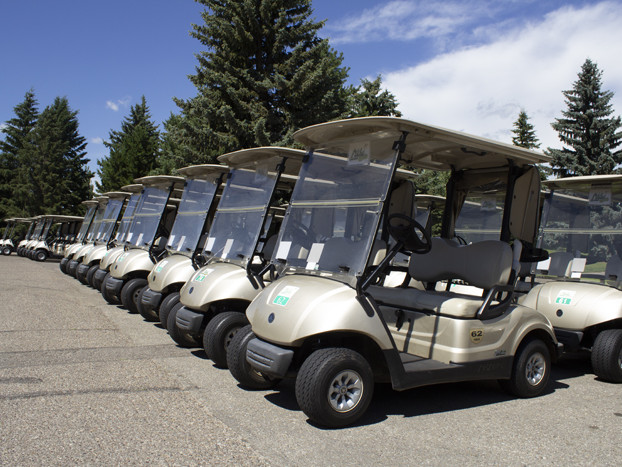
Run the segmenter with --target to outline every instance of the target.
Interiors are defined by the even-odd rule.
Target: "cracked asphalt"
[[[378,385],[369,411],[359,425],[341,430],[324,430],[311,424],[297,406],[291,382],[284,382],[271,391],[243,391],[227,371],[213,367],[202,351],[178,348],[163,329],[104,301],[98,292],[61,273],[56,262],[39,263],[13,255],[0,257],[0,465],[306,465],[539,465],[619,465],[622,458],[622,385],[607,384],[594,378],[586,354],[565,359],[554,368],[550,392],[542,397],[528,400],[513,399],[501,391],[495,381],[439,385],[397,393],[384,385]]]

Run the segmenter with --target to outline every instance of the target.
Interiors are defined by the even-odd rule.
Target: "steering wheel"
[[[305,225],[301,222],[292,218],[288,219],[288,221],[293,228],[292,239],[291,239],[294,243],[304,247],[308,249],[314,243],[315,235],[310,228]]]
[[[423,226],[413,219],[406,215],[397,213],[390,216],[387,221],[387,227],[390,234],[393,238],[402,243],[404,248],[416,254],[423,254],[428,253],[431,249],[431,239],[430,235]],[[421,238],[418,234],[417,231],[421,233]]]

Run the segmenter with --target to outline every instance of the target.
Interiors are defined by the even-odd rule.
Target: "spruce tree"
[[[27,145],[38,118],[38,105],[33,88],[26,92],[23,102],[14,107],[15,117],[7,121],[1,131],[5,135],[4,140],[0,142],[0,219],[13,216],[21,217],[29,214],[18,201],[16,194],[24,190],[19,185],[19,168],[23,164],[24,150]]]
[[[90,181],[92,175],[87,166],[89,161],[86,157],[86,139],[79,134],[79,125],[76,111],[71,110],[66,98],[57,97],[40,115],[24,152],[19,171],[20,189],[17,194],[28,215],[49,213],[58,214],[80,214],[83,209],[80,202],[92,196]]]
[[[131,107],[129,116],[122,121],[120,131],[111,130],[109,134],[109,140],[104,142],[105,146],[110,150],[109,155],[97,162],[100,181],[96,183],[99,193],[119,189],[124,185],[132,183],[135,178],[145,176],[152,172],[156,167],[160,149],[160,135],[156,125],[151,119],[151,115],[143,95],[140,103]]]
[[[540,145],[533,126],[529,121],[529,118],[525,110],[521,110],[512,130],[515,136],[512,137],[512,143],[516,146],[522,147],[528,149],[534,149],[539,147]]]
[[[613,92],[601,90],[602,71],[598,69],[597,64],[588,59],[584,63],[572,90],[563,91],[568,110],[562,111],[563,118],[557,118],[552,127],[557,131],[564,148],[560,149],[549,148],[545,152],[552,156],[552,166],[555,174],[562,177],[579,175],[610,174],[622,161],[622,152],[618,148],[622,142],[621,121],[620,116],[612,117],[613,111],[611,103]]]
[[[366,79],[361,79],[361,85],[355,88],[350,89],[351,95],[350,100],[349,111],[346,117],[385,116],[391,116],[402,117],[401,113],[397,108],[398,104],[394,95],[387,90],[381,91],[382,80],[380,75],[373,81]]]
[[[196,55],[199,62],[195,74],[189,77],[198,90],[196,97],[187,100],[175,99],[182,112],[178,140],[185,146],[184,157],[191,157],[183,163],[198,163],[211,162],[222,153],[249,147],[274,144],[291,146],[293,132],[301,127],[337,118],[347,112],[347,92],[344,85],[348,70],[342,66],[343,57],[330,47],[327,40],[317,36],[324,23],[312,21],[311,0],[195,0],[206,7],[202,14],[203,24],[193,26],[192,36],[199,40],[205,49]]]

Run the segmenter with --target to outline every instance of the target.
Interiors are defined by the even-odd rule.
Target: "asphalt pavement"
[[[286,381],[270,391],[247,391],[240,389],[227,370],[215,368],[200,349],[180,349],[161,328],[104,301],[100,294],[59,271],[58,262],[39,263],[14,255],[0,258],[0,465],[14,466],[47,465],[336,465],[620,465],[622,458],[622,386],[599,381],[591,372],[588,355],[566,358],[554,368],[550,392],[541,397],[527,400],[508,397],[494,381],[439,385],[397,393],[386,385],[378,385],[369,411],[358,425],[340,430],[328,430],[312,425],[296,405],[292,384]]]

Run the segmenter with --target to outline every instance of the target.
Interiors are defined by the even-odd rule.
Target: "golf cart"
[[[219,366],[226,366],[225,345],[237,329],[247,324],[244,312],[246,308],[264,284],[264,271],[273,247],[280,222],[278,218],[279,206],[283,201],[288,201],[305,153],[300,150],[277,147],[260,147],[233,152],[220,156],[219,160],[231,168],[207,238],[203,253],[206,264],[195,272],[181,289],[178,303],[171,308],[166,320],[167,329],[172,338],[181,346],[187,347],[203,345],[208,356]]]
[[[204,235],[213,216],[213,209],[217,202],[217,193],[229,168],[223,165],[207,164],[182,168],[177,171],[186,178],[182,197],[166,247],[166,256],[154,266],[147,278],[148,282],[139,293],[136,305],[140,314],[148,321],[159,321],[160,308],[167,314],[171,307],[178,302],[180,289],[198,267],[197,259],[205,240]]]
[[[544,204],[540,246],[550,251],[550,261],[538,265],[537,285],[526,295],[518,300],[525,306],[532,307],[545,315],[553,325],[558,340],[563,343],[565,351],[591,350],[591,360],[594,373],[602,380],[622,384],[622,268],[622,175],[595,175],[549,180],[544,183],[550,191]]]
[[[93,274],[90,283],[96,290],[102,291],[102,285],[109,273],[110,266],[125,250],[125,241],[132,223],[134,212],[143,194],[143,185],[139,184],[130,184],[122,187],[123,192],[132,193],[127,202],[122,217],[115,234],[114,238],[109,241]],[[91,254],[99,256],[99,251]],[[85,260],[90,263],[90,257]]]
[[[120,192],[107,192],[102,195],[107,198],[105,210],[102,218],[99,224],[98,230],[89,248],[80,250],[81,256],[76,258],[80,263],[77,267],[76,274],[76,278],[85,285],[91,285],[94,273],[99,267],[100,261],[108,249],[108,245],[117,227],[126,200],[132,193],[119,191]]]
[[[48,248],[46,244],[46,240],[49,234],[51,227],[54,222],[54,216],[50,215],[40,215],[41,225],[41,229],[36,229],[32,239],[25,247],[24,255],[30,259],[35,259],[38,261],[45,261],[48,256]]]
[[[0,244],[0,249],[4,255],[10,255],[14,249],[14,245],[12,239],[13,234],[18,221],[18,218],[9,218],[5,220],[6,224],[3,235],[2,240]]]
[[[29,241],[32,236],[35,227],[37,222],[37,217],[32,217],[30,218],[24,218],[19,222],[28,223],[29,225],[24,238],[19,241],[15,250],[18,256],[22,256],[22,250],[25,244]]]
[[[50,257],[56,257],[59,256],[55,254],[53,246],[58,237],[63,230],[63,226],[71,224],[81,220],[81,217],[58,215],[44,215],[44,227],[37,242],[30,247],[29,254],[30,258],[39,261],[45,261]],[[54,236],[52,236],[51,231],[53,225],[56,224]]]
[[[67,274],[73,277],[77,277],[77,270],[85,254],[93,248],[96,236],[99,234],[100,228],[107,208],[107,204],[109,200],[107,196],[100,196],[93,198],[97,203],[95,214],[91,223],[88,229],[82,245],[80,248],[76,249],[66,266]]]
[[[56,231],[55,237],[50,246],[53,256],[63,258],[65,247],[75,241],[76,235],[84,218],[77,216],[61,216],[62,220]]]
[[[30,227],[26,236],[18,245],[17,254],[20,256],[27,256],[30,248],[38,239],[44,227],[45,222],[43,216],[39,215],[32,218],[33,222]]]
[[[174,220],[179,199],[171,197],[175,191],[176,196],[180,196],[184,181],[182,177],[161,175],[144,177],[134,180],[144,186],[142,195],[134,213],[132,222],[124,244],[125,251],[117,257],[115,261],[110,267],[110,274],[102,284],[102,294],[108,303],[115,304],[121,304],[132,313],[137,313],[136,300],[138,295],[147,282],[147,277],[154,265],[164,255],[168,236]]]
[[[246,388],[269,388],[282,378],[296,378],[295,393],[300,408],[314,422],[331,428],[352,424],[364,414],[371,400],[375,381],[390,382],[396,391],[427,385],[470,380],[499,380],[502,387],[518,397],[535,397],[547,390],[552,362],[561,350],[550,323],[541,313],[513,302],[514,282],[522,260],[527,261],[537,234],[540,180],[536,164],[547,161],[549,157],[521,148],[399,118],[367,117],[315,125],[295,132],[294,139],[309,148],[281,228],[271,263],[278,278],[261,291],[245,311],[250,324],[234,336],[227,350],[227,362],[232,375]],[[451,171],[440,236],[434,238],[413,218],[411,196],[404,196],[394,177],[399,161],[411,167]],[[472,243],[468,235],[456,237],[456,226],[462,224],[462,209],[466,202],[478,203],[485,209],[502,209],[502,223],[495,239]],[[394,270],[393,259],[399,251],[409,255],[406,280],[398,287],[384,287],[383,278]],[[291,235],[303,225],[307,238]],[[385,258],[374,267],[378,255]],[[453,283],[465,286],[454,291]]]
[[[81,202],[86,206],[86,212],[79,231],[74,241],[76,242],[66,245],[63,253],[63,257],[60,262],[59,267],[63,273],[68,274],[67,267],[68,263],[73,257],[74,253],[84,245],[85,239],[95,216],[98,206],[98,202],[93,199]]]

